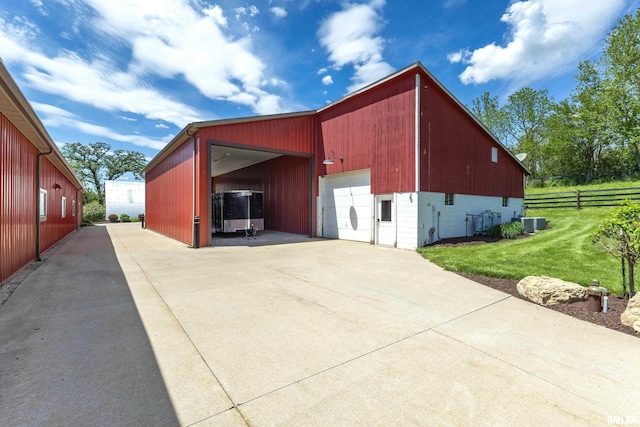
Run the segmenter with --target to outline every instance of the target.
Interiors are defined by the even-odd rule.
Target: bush
[[[92,202],[83,206],[83,224],[92,224],[96,222],[104,221],[105,217],[105,207],[101,205],[97,202]]]
[[[120,217],[120,222],[131,222],[130,216],[127,214],[121,214]]]
[[[524,232],[524,228],[521,222],[512,222],[510,223],[505,223],[494,226],[489,230],[489,234],[491,237],[503,239],[515,239],[518,235],[522,235]]]
[[[108,218],[111,223],[115,223],[119,222],[118,217],[116,214],[110,214],[108,217]]]

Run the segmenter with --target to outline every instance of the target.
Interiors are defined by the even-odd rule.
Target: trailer
[[[233,233],[241,231],[245,232],[247,237],[256,235],[257,231],[264,231],[263,196],[263,191],[245,190],[236,190],[232,191],[226,191],[212,194],[212,233]]]

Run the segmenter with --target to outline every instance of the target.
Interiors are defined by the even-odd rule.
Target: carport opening
[[[209,225],[211,245],[233,238],[245,239],[252,236],[255,229],[256,239],[267,232],[282,232],[311,236],[312,191],[311,186],[312,156],[256,149],[232,144],[210,143],[210,160]]]

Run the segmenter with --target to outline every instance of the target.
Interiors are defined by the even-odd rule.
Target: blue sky
[[[509,94],[525,86],[548,90],[557,101],[566,98],[574,86],[573,78],[579,61],[599,57],[605,35],[619,18],[638,9],[640,0],[533,0],[511,1],[447,0],[371,0],[367,1],[281,0],[217,1],[195,0],[0,0],[0,56],[56,143],[106,141],[114,149],[139,150],[151,158],[189,122],[315,109],[419,60],[466,106],[487,90],[504,100]]]

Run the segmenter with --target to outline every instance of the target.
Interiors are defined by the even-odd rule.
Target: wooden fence
[[[625,188],[590,190],[580,190],[568,192],[561,192],[525,195],[525,209],[570,208],[600,207],[619,206],[624,200],[640,201],[640,187],[634,188]]]

